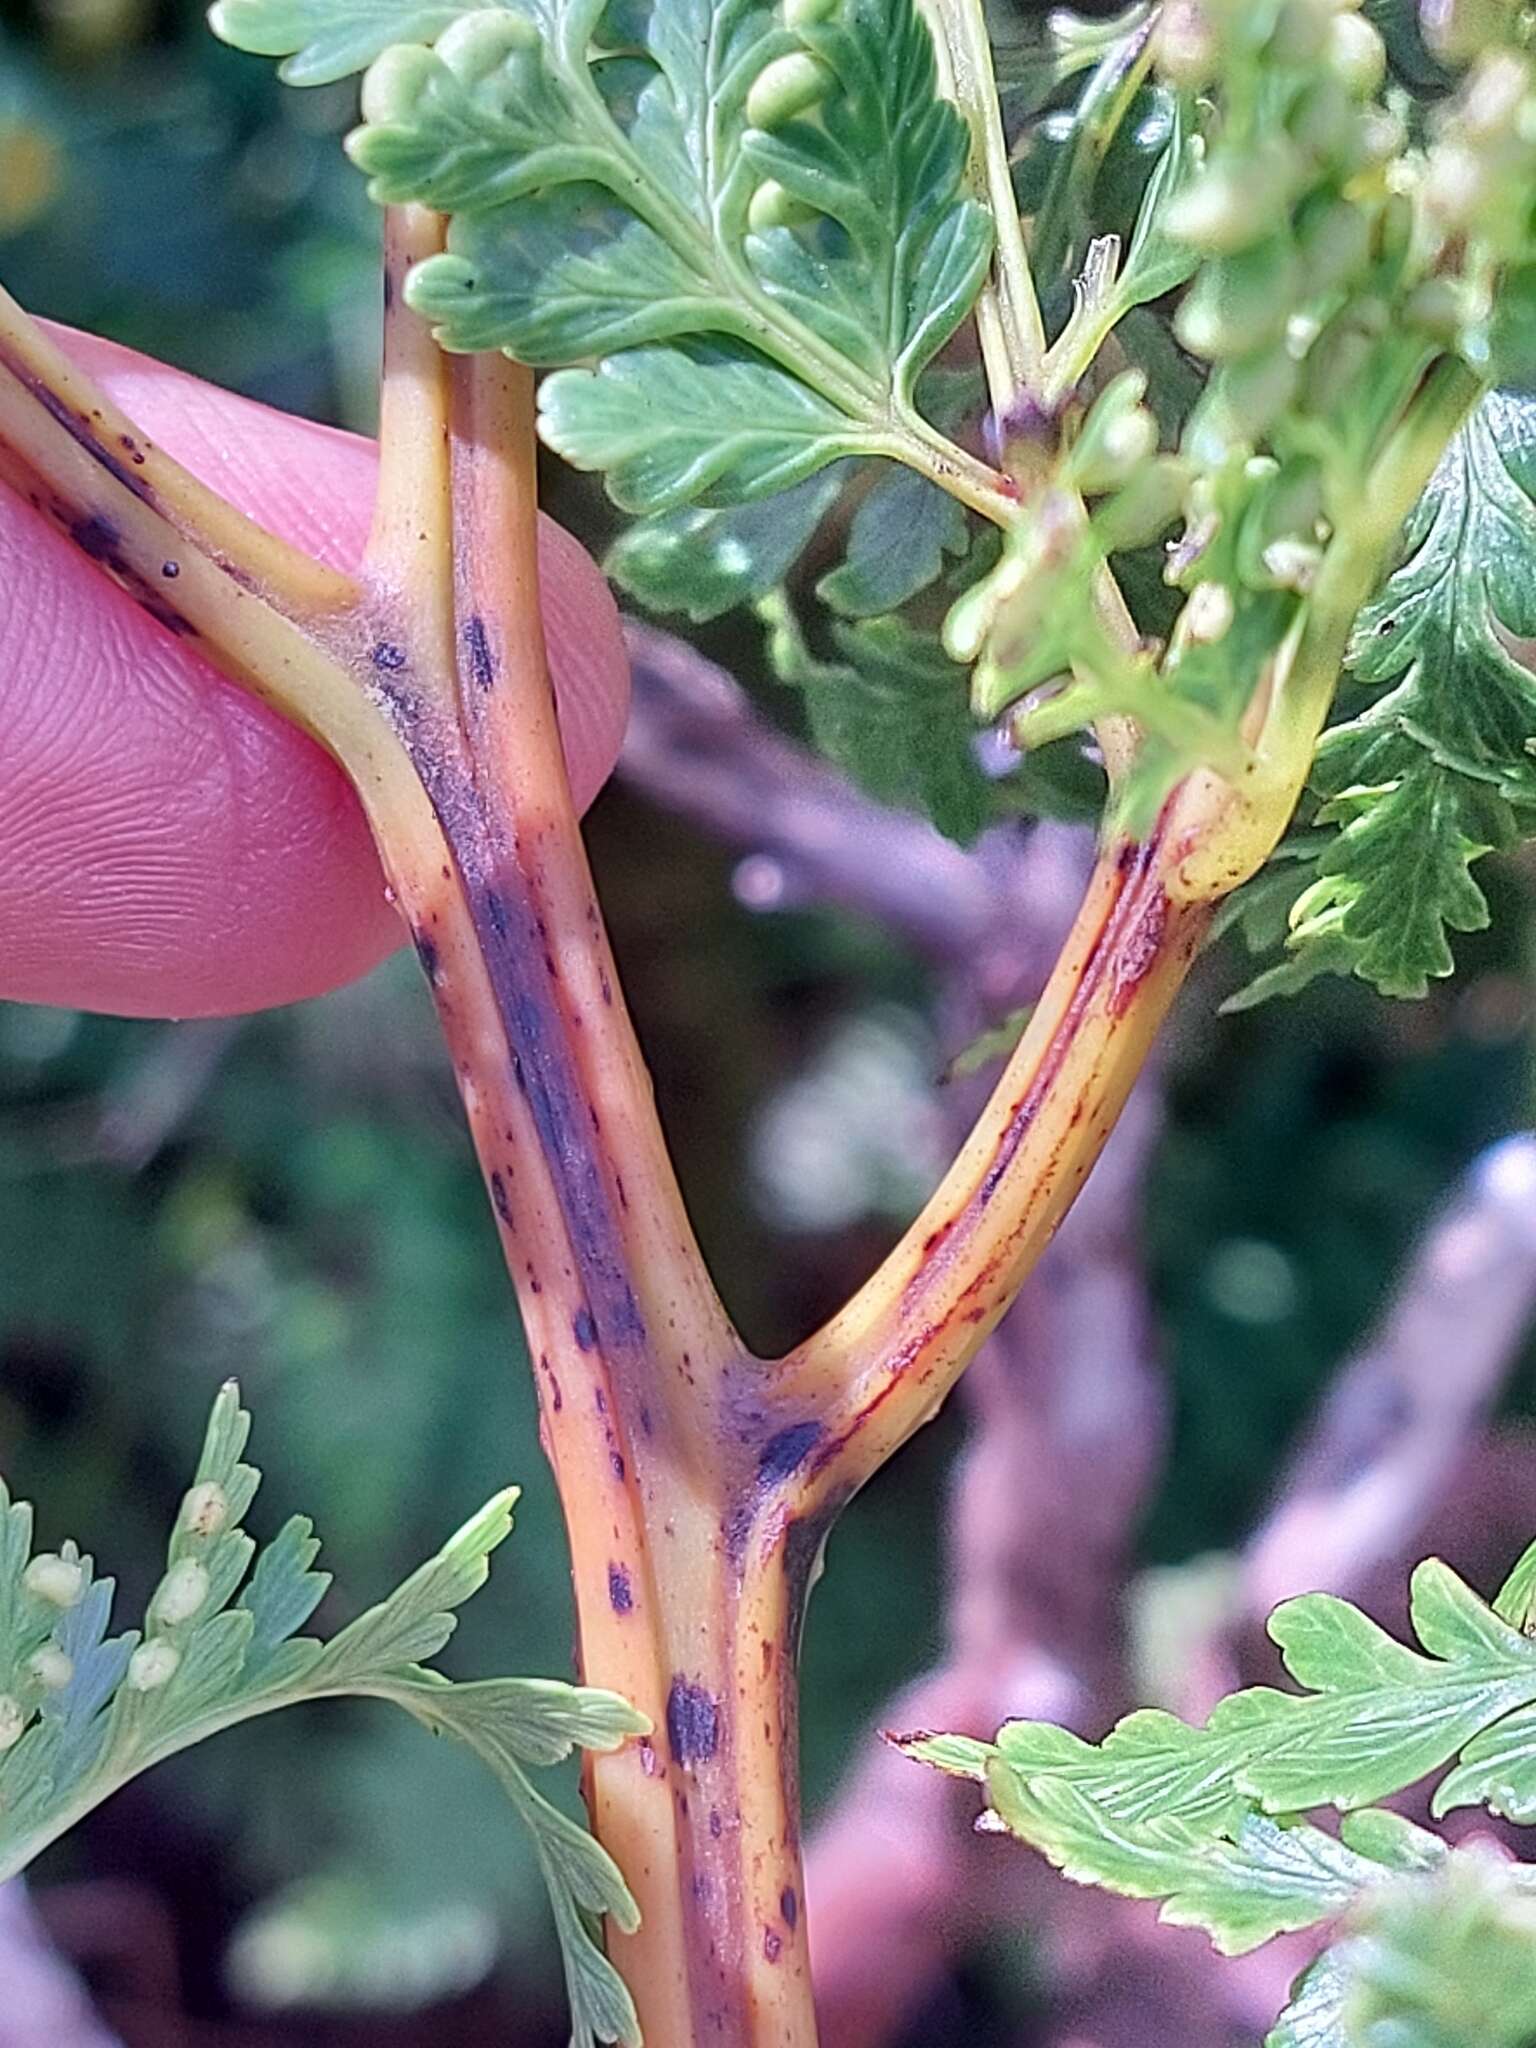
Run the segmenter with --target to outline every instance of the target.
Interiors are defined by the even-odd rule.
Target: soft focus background
[[[525,1485],[519,1532],[455,1641],[454,1669],[567,1672],[571,1632],[562,1541],[495,1244],[418,974],[400,959],[330,1001],[239,1023],[172,1027],[0,1006],[0,1465],[17,1493],[41,1500],[43,1537],[79,1536],[137,1601],[149,1588],[214,1388],[234,1371],[255,1414],[263,1531],[294,1508],[317,1515],[344,1612],[378,1596],[502,1482]],[[1136,1345],[1155,1400],[1097,1423],[1150,1437],[1128,1511],[1134,1546],[1126,1583],[1098,1595],[1131,1660],[1076,1703],[1085,1730],[1206,1650],[1233,1618],[1231,1553],[1253,1529],[1320,1390],[1364,1339],[1435,1207],[1482,1148],[1531,1119],[1531,877],[1512,867],[1493,877],[1495,931],[1462,947],[1463,975],[1424,1004],[1389,1007],[1348,986],[1226,1020],[1214,1012],[1243,970],[1217,948],[1189,991],[1139,1124],[1151,1153],[1133,1163],[1114,1258],[1151,1319],[1105,1320],[1087,1346]],[[558,2043],[561,2012],[538,1887],[516,1830],[472,1765],[385,1712],[337,1710],[236,1732],[132,1789],[54,1853],[35,1877],[38,1911],[127,2048]],[[870,1265],[931,1182],[953,1134],[952,1092],[935,1084],[979,999],[887,921],[823,907],[739,816],[726,849],[645,796],[657,778],[643,760],[594,812],[591,835],[619,950],[695,1210],[728,1298],[759,1347],[792,1341]],[[195,0],[8,0],[0,14],[0,275],[21,300],[289,408],[366,428],[374,347],[373,215],[337,144],[353,115],[350,87],[295,94],[205,34]],[[873,1754],[869,1734],[903,1686],[946,1656],[947,1482],[968,1423],[957,1411],[923,1434],[846,1518],[810,1616],[804,1720],[808,1800],[819,1815],[860,1769],[826,1840],[827,1943],[845,1938],[834,1894],[858,1895],[858,1844],[920,1839],[901,1776]],[[1024,1908],[943,1936],[911,1987],[907,2020],[830,2016],[831,2045],[1252,2040],[1239,2004],[1178,2035],[1121,2033],[1112,2012],[1068,2022],[1052,2002],[1073,1943],[1055,1925],[1049,1961]],[[1410,1504],[1404,1554],[1434,1536],[1486,1587],[1536,1521],[1520,1435],[1536,1382],[1506,1330],[1484,1377],[1503,1432],[1489,1450],[1473,1414],[1461,1473]],[[789,732],[795,706],[772,695],[748,633],[710,647]],[[587,489],[552,478],[554,508],[599,545],[607,515]],[[1004,1544],[991,1562],[1048,1631],[1052,1594]],[[1405,1418],[1365,1403],[1339,1455],[1366,1458]],[[1154,1981],[1189,1961],[1189,1936],[1147,1952]],[[1028,1503],[1026,1445],[992,1480]],[[931,1856],[935,1923],[956,1880]],[[1247,1638],[1234,1654],[1244,1673],[1266,1668]],[[966,1814],[949,1802],[943,1823],[963,1843]]]

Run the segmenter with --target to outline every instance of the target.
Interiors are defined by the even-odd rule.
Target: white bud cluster
[[[131,1689],[144,1694],[162,1689],[174,1676],[181,1663],[181,1653],[171,1644],[163,1640],[155,1640],[138,1646],[129,1660],[126,1682]]]
[[[196,1559],[186,1558],[174,1565],[163,1578],[149,1607],[152,1625],[163,1628],[175,1628],[193,1620],[207,1602],[210,1586],[207,1567]]]
[[[192,1486],[183,1500],[180,1517],[180,1526],[197,1539],[206,1540],[220,1533],[229,1522],[230,1502],[224,1488],[214,1481],[205,1481]]]
[[[1472,67],[1425,165],[1419,193],[1427,215],[1445,238],[1475,237],[1509,259],[1526,258],[1529,228],[1521,198],[1536,173],[1536,77],[1529,59],[1510,48],[1487,51]]]
[[[27,1665],[27,1674],[46,1692],[58,1692],[64,1690],[72,1681],[75,1667],[72,1659],[54,1644],[48,1644],[37,1650],[29,1659]]]
[[[1183,626],[1189,640],[1197,645],[1211,645],[1220,642],[1231,628],[1235,615],[1235,600],[1225,583],[1205,579],[1190,592],[1182,617]]]
[[[79,1603],[86,1589],[86,1578],[83,1566],[76,1559],[53,1553],[41,1553],[30,1561],[23,1574],[23,1587],[33,1596],[63,1610],[71,1609]]]

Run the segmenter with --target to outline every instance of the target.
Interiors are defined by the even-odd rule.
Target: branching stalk
[[[1197,780],[1175,792],[1148,843],[1108,849],[1027,1033],[968,1143],[923,1215],[843,1312],[782,1361],[746,1353],[709,1282],[683,1206],[600,916],[567,784],[539,619],[532,377],[500,355],[447,356],[404,303],[403,271],[442,245],[438,215],[399,209],[388,214],[380,488],[372,538],[356,579],[321,568],[241,517],[156,450],[4,298],[0,298],[0,473],[156,618],[321,739],[356,784],[441,1016],[517,1293],[570,1537],[584,1676],[625,1695],[655,1724],[656,1736],[588,1766],[593,1821],[640,1902],[641,1932],[613,1939],[652,2048],[815,2048],[798,1837],[795,1662],[806,1590],[825,1534],[841,1505],[933,1411],[1010,1302],[1092,1167],[1202,938],[1212,902],[1233,877],[1232,837],[1258,829]],[[1449,373],[1428,383],[1381,464],[1377,521],[1320,590],[1275,715],[1287,719],[1285,761],[1302,775],[1354,602],[1470,392]],[[968,3],[942,0],[956,90],[992,110],[980,135],[1001,241],[991,345],[1005,337],[1010,391],[1039,364],[1040,325],[1013,211],[984,37]],[[1262,820],[1277,835],[1295,790]]]
[[[1432,477],[1446,446],[1479,399],[1482,386],[1459,359],[1442,356],[1411,398],[1364,481],[1352,513],[1326,551],[1294,645],[1283,648],[1250,766],[1235,785],[1207,773],[1192,779],[1186,844],[1170,877],[1170,891],[1179,902],[1216,901],[1258,873],[1286,829],[1310,772],[1317,741],[1330,712],[1355,617],[1376,586],[1395,538]]]
[[[978,300],[976,318],[993,411],[1004,419],[1020,396],[1034,387],[1045,353],[1045,333],[1013,185],[989,38],[979,0],[925,0],[925,11],[933,33],[941,89],[961,110],[972,136],[971,178],[977,194],[994,218],[996,241],[991,274]]]
[[[942,1185],[884,1264],[842,1311],[784,1362],[784,1385],[822,1414],[824,1434],[806,1471],[801,1512],[816,1512],[860,1486],[933,1413],[1006,1309],[1078,1192],[1121,1109],[1207,928],[1207,909],[1170,902],[1167,880],[1179,829],[1176,799],[1154,837],[1139,847],[1124,842],[1101,857],[1078,917],[1026,1032],[986,1109]]]

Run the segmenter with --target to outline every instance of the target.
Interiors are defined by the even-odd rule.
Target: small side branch
[[[949,1641],[941,1664],[880,1709],[882,1727],[959,1729],[988,1739],[1009,1718],[1044,1718],[1095,1734],[1127,1702],[1121,1660],[1123,1587],[1136,1519],[1161,1458],[1164,1395],[1151,1357],[1137,1219],[1146,1157],[1158,1124],[1154,1090],[1135,1096],[1086,1195],[962,1383],[972,1427],[955,1472],[950,1544]],[[844,2048],[885,2048],[947,1970],[995,1925],[1034,1927],[1067,1977],[1076,1975],[1083,1895],[1007,1843],[974,1832],[974,1794],[878,1742],[869,1742],[842,1795],[811,1841],[808,1864],[818,2005],[826,2038]],[[1142,2007],[1147,2035],[1159,2037],[1163,2007]]]
[[[1122,1107],[1208,926],[1204,907],[1170,904],[1165,884],[1167,855],[1161,832],[1143,847],[1122,845],[1101,858],[1080,913],[1027,1031],[988,1106],[937,1193],[882,1267],[841,1313],[782,1363],[781,1393],[819,1408],[826,1432],[804,1481],[807,1504],[837,1498],[859,1487],[937,1407],[1005,1310],[1082,1185]]]
[[[345,610],[357,597],[352,581],[264,530],[167,456],[0,289],[0,473],[102,568],[122,581],[152,610],[160,603],[171,631],[179,631],[178,610],[190,593],[180,585],[188,565],[179,558],[186,548],[242,590],[289,618],[318,622]]]
[[[0,290],[0,482],[9,485],[163,627],[196,647],[210,662],[308,731],[341,760],[368,801],[389,788],[404,801],[403,758],[357,685],[351,663],[364,633],[359,585],[265,531],[167,456]]]
[[[978,0],[924,0],[934,37],[942,91],[958,105],[972,134],[972,183],[994,219],[996,240],[993,269],[979,299],[976,317],[993,409],[1001,418],[1036,385],[1045,353],[1045,332],[1014,191],[986,21]]]

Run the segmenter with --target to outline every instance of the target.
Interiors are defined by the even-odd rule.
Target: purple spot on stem
[[[467,619],[463,635],[469,662],[471,678],[480,689],[488,691],[494,686],[496,679],[496,666],[483,620],[476,614]]]
[[[719,1705],[706,1689],[679,1675],[674,1680],[669,1692],[666,1713],[667,1734],[673,1757],[679,1764],[686,1765],[711,1760],[719,1747]]]

